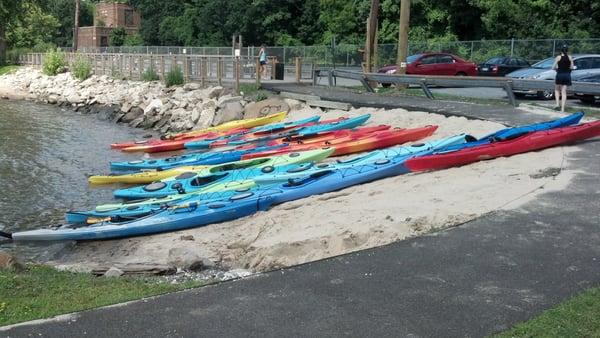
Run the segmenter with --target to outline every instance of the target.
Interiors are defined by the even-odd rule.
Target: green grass
[[[2,75],[14,72],[15,71],[18,69],[18,66],[12,65],[8,65],[6,66],[0,66],[0,75]]]
[[[142,298],[199,286],[200,282],[187,282],[179,284],[171,284],[157,278],[143,278],[121,277],[114,278],[98,277],[88,274],[59,271],[47,266],[29,265],[27,271],[21,272],[16,272],[12,270],[0,270],[0,326],[15,323],[54,316]]]
[[[510,330],[494,336],[499,338],[518,337],[600,337],[600,288],[593,288],[555,307],[528,321],[519,324]]]
[[[565,113],[573,113],[581,111],[585,112],[586,116],[589,117],[600,119],[600,110],[599,108],[580,106],[574,107],[566,105],[565,109]],[[552,109],[546,104],[547,105],[536,103],[530,103],[531,105],[548,109]]]
[[[264,100],[268,98],[269,96],[269,92],[261,89],[260,87],[253,83],[244,83],[240,84],[240,92],[243,93],[243,96],[251,100],[256,102]]]

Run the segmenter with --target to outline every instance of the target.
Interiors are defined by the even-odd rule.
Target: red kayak
[[[406,167],[412,171],[421,171],[436,170],[469,164],[475,162],[500,157],[504,157],[522,153],[575,142],[598,136],[600,136],[600,121],[595,121],[589,123],[543,131],[534,132],[514,139],[487,144],[470,148],[464,148],[456,151],[435,153],[431,155],[412,158],[405,162]]]
[[[187,142],[206,139],[219,137],[246,132],[249,129],[239,128],[238,129],[234,129],[223,132],[209,132],[193,136],[184,137],[180,137],[176,139],[152,139],[136,141],[132,141],[120,143],[114,143],[109,146],[114,149],[121,149],[133,147],[144,146],[148,146],[161,145],[170,142],[184,140]]]
[[[326,147],[332,147],[336,149],[331,156],[338,156],[367,151],[384,148],[408,142],[420,140],[433,134],[438,127],[436,126],[426,126],[421,128],[407,129],[396,128],[391,130],[377,131],[366,134],[360,134],[338,137],[325,141],[298,143],[291,143],[286,147],[274,150],[243,155],[242,159],[249,159],[253,158],[277,155],[292,152],[310,150]]]
[[[138,143],[132,146],[122,147],[121,145],[128,143],[119,144],[120,148],[119,149],[125,152],[139,152],[154,153],[181,150],[185,148],[185,144],[189,142],[200,141],[213,138],[226,137],[230,136],[236,140],[240,139],[249,138],[265,137],[276,133],[278,134],[284,132],[316,124],[316,121],[304,124],[265,131],[248,132],[248,129],[232,129],[225,132],[212,132],[195,136],[181,137],[176,139],[164,140],[149,140],[148,142]],[[344,118],[323,121],[322,123],[329,123],[336,122]],[[226,146],[229,138],[216,141],[212,143],[224,142]]]
[[[392,127],[388,125],[379,125],[375,126],[362,127],[351,129],[344,129],[335,131],[306,135],[300,135],[280,138],[269,141],[266,145],[271,146],[282,144],[316,144],[324,142],[330,142],[334,140],[338,140],[344,138],[351,138],[356,139],[376,132],[388,130]]]
[[[223,139],[214,141],[210,144],[210,148],[216,148],[220,147],[229,146],[232,141],[237,142],[253,143],[270,140],[279,135],[276,134],[282,134],[281,137],[283,137],[287,131],[288,132],[305,127],[317,125],[323,125],[336,123],[344,120],[347,118],[342,117],[334,119],[326,120],[319,122],[312,122],[300,125],[272,130],[253,132],[245,134],[240,136],[232,135],[233,137]]]

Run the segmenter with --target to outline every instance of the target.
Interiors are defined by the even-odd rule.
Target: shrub
[[[109,37],[109,45],[112,46],[121,46],[124,44],[126,36],[126,32],[124,28],[120,27],[117,27],[112,30]]]
[[[79,54],[73,63],[72,63],[71,67],[71,71],[74,77],[82,81],[90,77],[92,68],[91,63],[84,57],[80,55]]]
[[[45,57],[42,68],[43,73],[47,75],[53,76],[65,71],[66,64],[65,55],[63,52],[58,49],[57,50],[48,52]]]
[[[151,81],[155,81],[159,80],[159,78],[158,74],[154,71],[153,67],[151,67],[147,69],[146,70],[142,75],[142,80],[145,81],[149,82]]]
[[[177,85],[181,85],[184,83],[184,79],[183,74],[179,66],[175,64],[167,74],[165,78],[165,84],[168,88],[169,87]]]
[[[123,45],[126,46],[142,46],[144,43],[143,39],[139,33],[135,33],[135,34],[128,35],[125,37]]]

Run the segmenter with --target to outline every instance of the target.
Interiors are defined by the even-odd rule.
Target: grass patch
[[[528,321],[519,324],[510,330],[494,336],[499,338],[518,337],[600,337],[600,288],[594,288],[588,290],[577,296],[555,307]]]
[[[576,106],[575,107],[567,105],[565,108],[565,113],[574,113],[582,111],[585,112],[586,117],[590,117],[600,119],[600,108]],[[541,104],[537,103],[530,103],[530,105],[547,109],[551,109],[552,108],[548,105]]]
[[[0,66],[0,75],[3,75],[11,73],[17,70],[18,68],[18,66],[12,65],[8,65],[6,66]]]
[[[240,84],[240,92],[243,93],[243,96],[253,101],[258,102],[267,99],[269,96],[269,92],[261,89],[260,87],[253,83],[254,84],[246,83],[242,83],[244,84]]]
[[[29,265],[27,271],[19,272],[11,270],[0,270],[0,326],[26,321],[54,316],[142,298],[199,286],[201,282],[189,282],[178,284],[171,284],[156,278],[144,278],[122,277],[115,278],[97,277],[89,274],[60,271],[50,267],[37,265]]]

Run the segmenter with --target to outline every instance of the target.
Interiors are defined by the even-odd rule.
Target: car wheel
[[[455,75],[458,76],[466,76],[467,74],[463,72],[459,72]]]
[[[542,99],[543,100],[550,100],[554,98],[554,92],[552,91],[538,91],[537,94],[538,98]]]
[[[387,88],[391,86],[391,84],[389,83],[381,83],[381,86],[385,88]]]
[[[524,98],[526,95],[527,94],[521,93],[514,93],[515,97],[520,98]]]
[[[596,101],[595,96],[591,95],[582,95],[584,96],[580,96],[579,99],[582,103],[590,104],[594,104]]]

